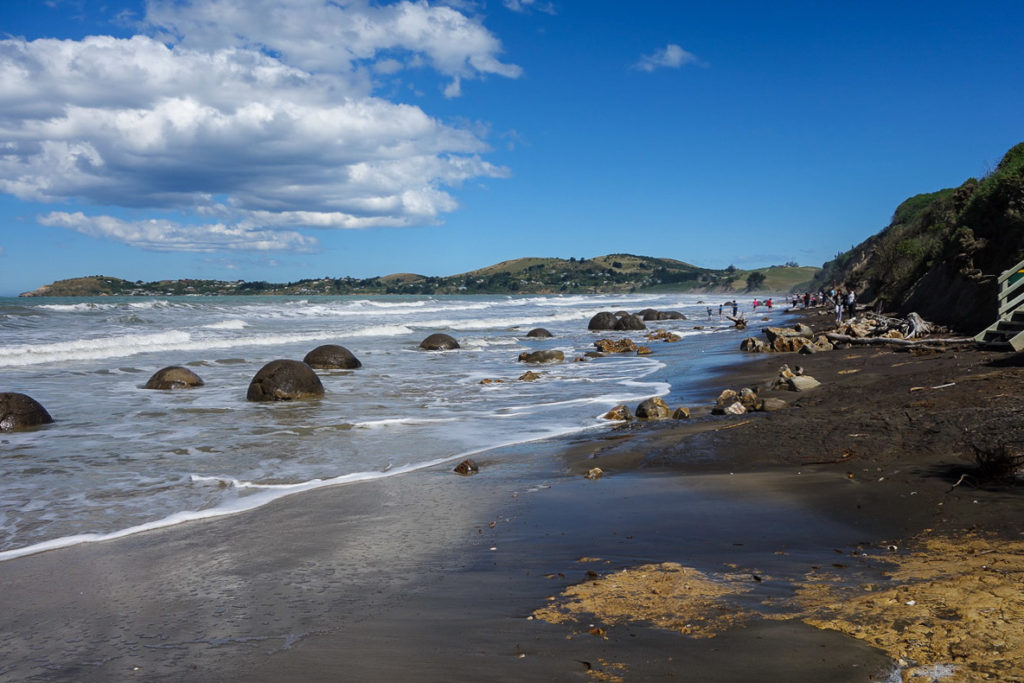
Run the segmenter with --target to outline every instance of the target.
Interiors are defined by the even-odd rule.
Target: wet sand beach
[[[975,449],[1018,444],[1016,397],[1024,384],[1024,367],[1014,355],[958,349],[920,355],[863,347],[811,355],[765,353],[712,380],[723,389],[759,386],[791,404],[778,412],[612,427],[599,434],[498,450],[478,459],[480,474],[459,478],[447,465],[411,475],[295,495],[246,513],[0,562],[5,597],[0,640],[0,680],[384,681],[519,680],[865,681],[947,673],[951,680],[1013,680],[1024,675],[1014,633],[1021,632],[1020,516],[1021,488],[984,479],[972,466]],[[803,394],[767,390],[781,363],[800,365],[823,385]],[[605,471],[596,481],[581,476],[595,466]]]

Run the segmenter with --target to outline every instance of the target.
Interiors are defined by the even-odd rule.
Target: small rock
[[[766,398],[762,400],[760,409],[761,411],[770,412],[783,409],[788,407],[788,403],[782,399],[774,398]]]
[[[788,386],[790,390],[798,392],[812,390],[821,384],[812,377],[805,375],[800,375],[788,379]]]
[[[455,473],[465,476],[469,476],[479,472],[479,466],[471,459],[466,459],[458,464],[453,470]]]
[[[665,419],[671,416],[672,412],[662,398],[658,397],[653,397],[642,402],[638,406],[635,412],[637,418],[647,420]]]
[[[602,478],[603,474],[603,469],[596,467],[591,469],[584,475],[586,479],[591,480],[596,480]]]
[[[501,379],[484,378],[486,379],[481,380],[480,384],[486,385],[499,383],[503,383],[505,381]]]
[[[637,355],[651,355],[653,352],[649,347],[643,346],[638,346],[637,351]]]
[[[633,417],[628,407],[624,405],[620,405],[613,408],[607,413],[603,417],[608,420],[625,421],[629,421],[633,419]]]
[[[522,375],[518,379],[521,381],[534,381],[538,379],[542,376],[541,373],[537,373],[532,371],[528,371]]]
[[[691,415],[690,409],[687,407],[679,407],[673,412],[672,418],[677,420],[682,419],[689,419]]]
[[[529,331],[526,336],[532,338],[548,338],[553,337],[552,333],[546,329],[542,328],[536,328]]]
[[[621,339],[617,340],[607,339],[603,339],[595,342],[595,347],[600,351],[604,353],[617,353],[636,352],[638,348],[636,344],[631,339]]]
[[[522,352],[518,358],[519,362],[531,363],[536,364],[562,362],[564,361],[564,352],[557,350],[543,350],[531,352]]]

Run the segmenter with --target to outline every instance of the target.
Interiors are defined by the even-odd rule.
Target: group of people
[[[854,317],[856,306],[856,293],[853,288],[848,286],[844,292],[841,288],[832,287],[827,291],[821,289],[816,293],[806,292],[802,295],[794,294],[792,298],[792,305],[795,309],[802,304],[804,308],[828,305],[832,306],[835,313],[835,321],[837,325],[842,323],[844,312],[848,318]]]

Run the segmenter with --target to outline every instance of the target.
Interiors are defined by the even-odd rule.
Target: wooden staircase
[[[1004,272],[999,276],[999,301],[998,320],[976,336],[976,341],[988,347],[1017,351],[1024,350],[1024,260]]]

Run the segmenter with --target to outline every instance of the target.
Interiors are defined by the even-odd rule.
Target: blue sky
[[[1024,133],[1024,3],[878,2],[675,2],[648,0],[473,0],[378,2],[363,0],[25,0],[0,5],[0,295],[14,294],[58,279],[95,274],[147,280],[184,277],[284,281],[327,275],[365,277],[396,272],[449,275],[519,256],[587,257],[619,252],[676,258],[707,267],[755,267],[790,261],[816,266],[883,228],[901,200],[985,174]]]

